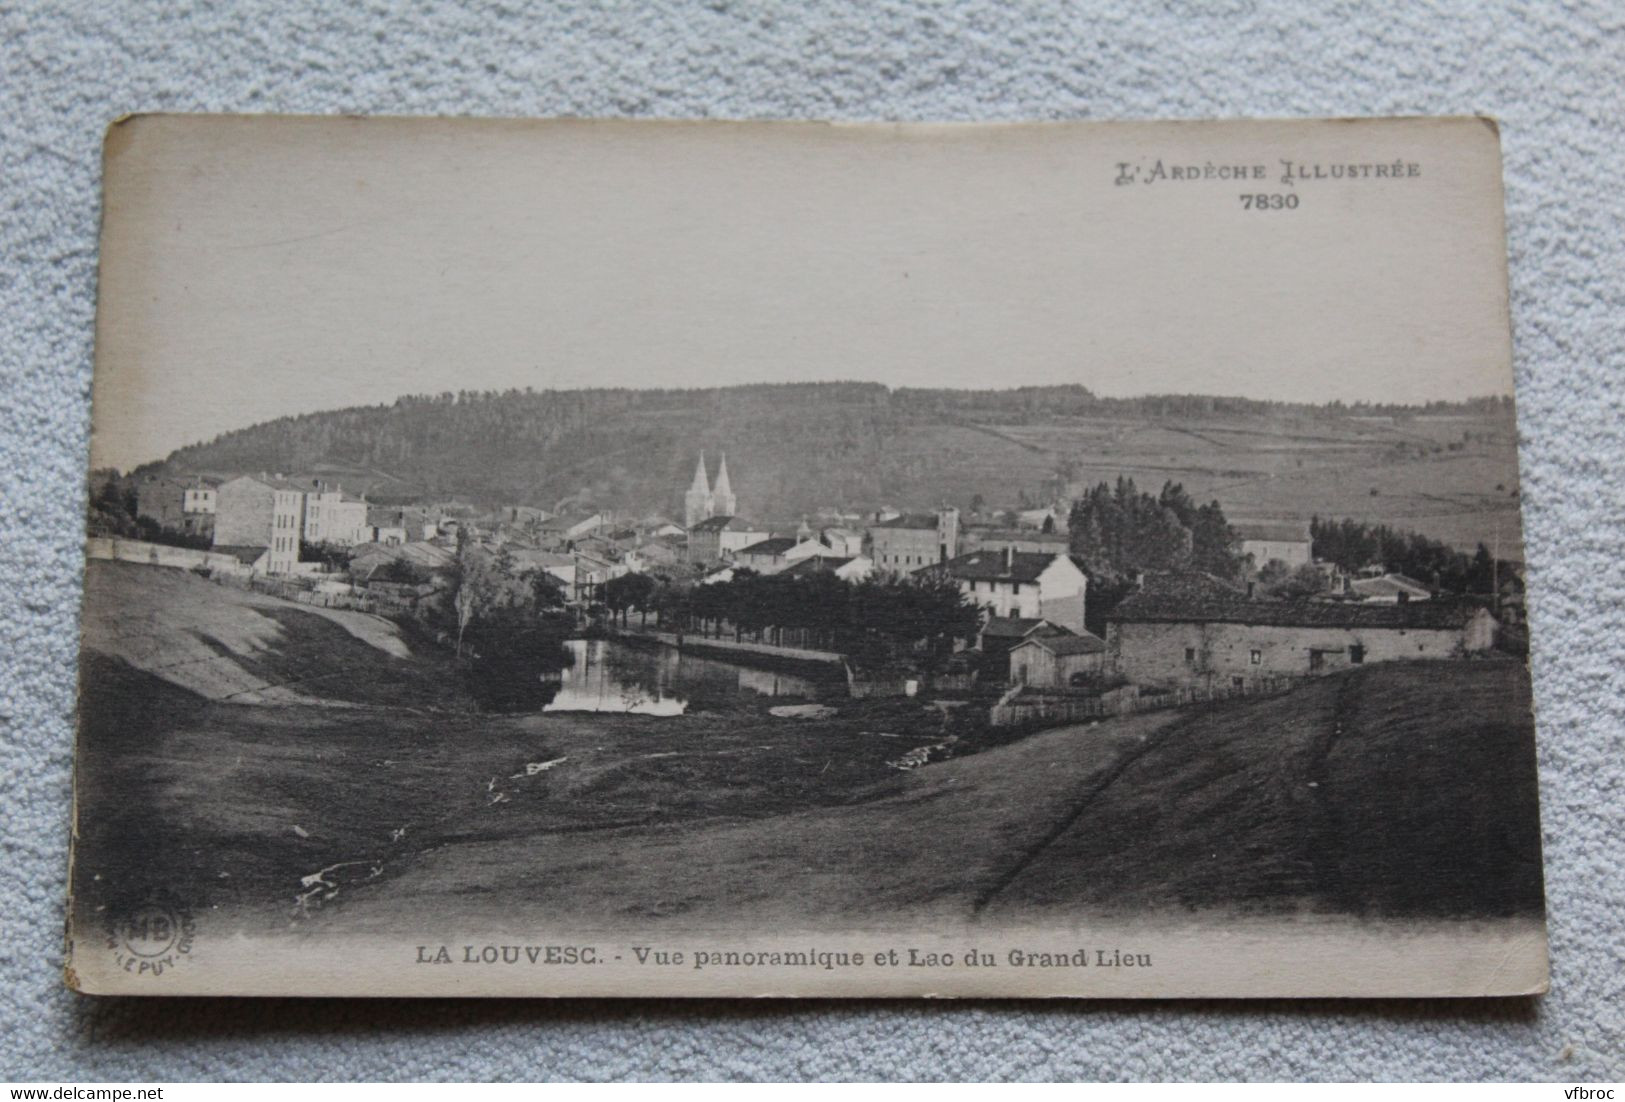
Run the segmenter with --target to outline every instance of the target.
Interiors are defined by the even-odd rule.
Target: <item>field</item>
[[[1181,482],[1197,501],[1219,500],[1230,518],[1306,520],[1313,516],[1348,518],[1413,530],[1471,552],[1478,542],[1501,547],[1503,557],[1521,557],[1516,442],[1509,423],[1496,418],[1454,417],[1392,419],[1223,417],[1156,420],[1077,417],[1045,423],[977,426],[979,441],[939,454],[952,440],[932,431],[913,443],[920,477],[941,480],[945,492],[955,485],[977,486],[995,480],[984,492],[989,501],[1001,501],[1020,488],[1035,497],[1063,464],[1070,464],[1071,491],[1126,475],[1154,493],[1165,481]],[[909,440],[898,446],[909,455]]]
[[[1509,661],[1383,664],[1318,681],[1286,696],[1053,730],[1010,741],[963,729],[948,758],[907,772],[887,764],[947,736],[943,712],[919,701],[850,702],[822,719],[780,719],[751,704],[669,718],[616,715],[484,716],[460,701],[443,657],[370,630],[157,568],[92,562],[82,679],[76,907],[83,917],[159,886],[248,927],[338,931],[407,929],[446,916],[493,925],[539,919],[695,925],[717,920],[822,925],[1202,910],[1448,917],[1539,913],[1541,890],[1528,679]],[[195,673],[138,661],[157,636],[203,636],[239,624],[219,662],[246,663],[266,686],[313,682],[312,652],[333,672],[305,700],[267,705],[199,693]],[[120,630],[141,607],[143,631]]]

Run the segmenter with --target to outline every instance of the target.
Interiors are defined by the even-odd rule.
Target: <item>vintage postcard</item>
[[[67,969],[73,989],[113,994],[679,996],[1490,996],[1544,992],[1547,964],[1498,134],[1488,119],[938,125],[145,116],[115,123],[106,141]]]

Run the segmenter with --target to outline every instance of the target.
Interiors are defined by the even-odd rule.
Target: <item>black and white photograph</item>
[[[280,995],[1479,996],[1541,993],[1548,983],[1544,900],[1498,129],[1487,118],[949,125],[148,116],[121,119],[106,135],[66,983],[86,993]]]

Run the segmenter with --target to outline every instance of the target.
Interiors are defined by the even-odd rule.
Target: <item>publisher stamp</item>
[[[132,975],[158,977],[165,974],[190,955],[195,941],[195,924],[191,911],[169,892],[160,890],[148,894],[131,906],[114,913],[108,922],[106,943],[119,969]]]

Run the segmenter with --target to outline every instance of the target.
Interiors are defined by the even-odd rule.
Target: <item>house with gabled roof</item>
[[[793,577],[809,577],[821,574],[831,574],[844,581],[858,581],[870,576],[874,570],[872,562],[865,556],[842,556],[812,555],[800,559],[785,567],[782,573]]]
[[[751,544],[770,538],[771,533],[737,516],[714,516],[700,521],[689,528],[687,536],[688,558],[690,562],[703,563],[719,561]]]
[[[1487,651],[1495,644],[1497,624],[1484,606],[1464,599],[1395,603],[1260,599],[1211,575],[1187,572],[1151,576],[1106,615],[1107,666],[1137,684],[1170,687],[1193,686],[1239,688],[1263,679],[1320,674],[1377,661],[1452,658]]]
[[[220,479],[199,475],[146,476],[137,485],[137,516],[152,522],[163,530],[205,536],[212,535]]]
[[[1063,689],[1076,688],[1100,676],[1103,671],[1106,646],[1102,639],[1086,631],[1081,633],[1062,633],[1030,636],[1019,643],[1009,651],[1009,680],[1011,684],[1044,689]]]
[[[896,514],[872,524],[869,529],[869,555],[878,570],[889,573],[908,574],[925,567],[940,564],[958,556],[960,549],[960,523],[958,509],[946,508],[933,513],[914,513]]]
[[[1083,631],[1088,578],[1070,555],[1022,552],[1007,548],[997,551],[974,551],[951,559],[939,565],[916,571],[918,577],[938,576],[953,579],[972,603],[984,609],[990,617],[1043,619],[1077,633]]]
[[[1237,520],[1230,525],[1240,539],[1240,549],[1243,556],[1251,556],[1254,570],[1260,569],[1269,562],[1278,560],[1293,568],[1310,564],[1312,560],[1312,540],[1307,524],[1299,522],[1263,520]]]
[[[1348,593],[1368,602],[1379,603],[1397,603],[1415,601],[1428,601],[1432,596],[1432,592],[1420,582],[1403,574],[1395,573],[1386,573],[1376,577],[1365,577],[1352,579],[1347,586]]]
[[[771,537],[753,543],[733,552],[732,559],[739,567],[751,569],[763,574],[776,574],[790,564],[789,553],[802,542],[794,537]]]
[[[982,666],[984,678],[1007,679],[1009,674],[1009,657],[1015,647],[1032,638],[1073,634],[1068,629],[1042,618],[993,616],[985,619],[975,645],[983,653]]]

